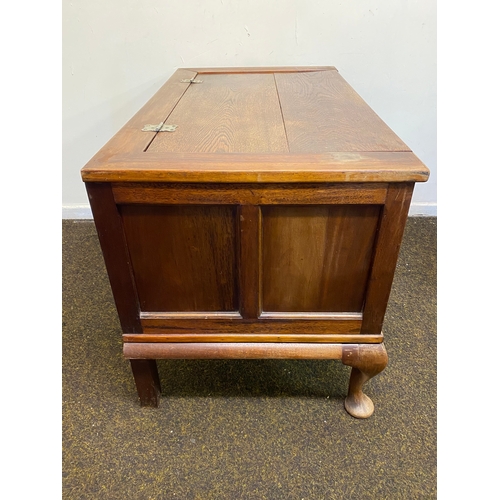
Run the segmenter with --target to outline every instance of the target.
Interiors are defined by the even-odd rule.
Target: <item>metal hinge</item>
[[[202,80],[197,80],[193,78],[191,79],[182,79],[181,82],[184,83],[201,83],[204,81]]]
[[[178,126],[174,124],[168,125],[163,122],[157,125],[149,124],[145,125],[142,129],[142,131],[164,132],[171,132],[175,131]]]

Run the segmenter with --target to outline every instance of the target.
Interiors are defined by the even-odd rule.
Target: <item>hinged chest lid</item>
[[[82,170],[83,181],[242,182],[378,182],[425,181],[430,172],[411,151],[345,81],[333,67],[307,68],[251,68],[179,69],[154,96],[100,151]]]

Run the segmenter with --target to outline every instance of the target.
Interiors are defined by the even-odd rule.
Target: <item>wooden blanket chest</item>
[[[169,358],[249,358],[340,359],[352,368],[345,408],[353,416],[364,419],[373,413],[373,402],[362,392],[363,384],[386,367],[387,356],[383,341],[382,326],[415,181],[426,181],[430,171],[369,107],[333,67],[178,69],[156,94],[81,170],[85,182],[123,333],[124,356],[130,360],[141,404],[157,406],[161,389],[155,360]]]

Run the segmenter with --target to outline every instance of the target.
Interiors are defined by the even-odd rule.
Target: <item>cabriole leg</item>
[[[151,406],[156,407],[158,406],[161,390],[159,377],[157,369],[156,360],[148,359],[131,359],[130,361],[132,370],[140,401],[141,406]]]
[[[370,379],[382,371],[386,367],[388,360],[387,353],[384,344],[371,344],[349,345],[343,346],[342,355],[342,363],[352,367],[349,385],[348,395],[345,401],[345,407],[348,413],[354,417],[359,418],[366,418],[372,415],[374,408],[373,402],[362,390],[363,385]]]

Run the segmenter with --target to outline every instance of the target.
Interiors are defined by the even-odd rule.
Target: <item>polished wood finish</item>
[[[235,269],[235,208],[230,206],[161,206],[121,205],[120,211],[126,236],[142,311],[229,311],[238,309]]]
[[[215,74],[204,76],[202,84],[193,84],[168,118],[168,123],[177,124],[179,132],[157,134],[149,146],[147,152],[232,153],[288,153],[286,136],[273,74]]]
[[[332,331],[338,331],[335,328],[328,330],[323,333],[300,333],[300,328],[295,328],[291,325],[282,333],[273,333],[277,331],[270,325],[264,333],[248,333],[247,329],[241,328],[233,332],[226,333],[215,329],[213,333],[198,333],[194,330],[181,330],[181,333],[172,333],[169,329],[167,334],[164,329],[145,329],[145,332],[141,334],[124,334],[123,337],[124,342],[242,342],[246,343],[253,342],[290,342],[295,343],[299,342],[332,343],[379,343],[383,342],[383,335],[352,334],[347,332],[345,333],[329,333]],[[292,331],[295,333],[286,333]],[[309,331],[316,331],[312,329]]]
[[[324,205],[311,207],[297,206],[281,206],[263,207],[263,310],[268,311],[333,311],[358,312],[362,310],[366,284],[371,263],[373,244],[378,223],[379,207],[375,205]]]
[[[362,333],[376,334],[381,332],[384,317],[390,293],[400,247],[413,191],[413,184],[403,184],[395,183],[390,186],[386,202],[384,206],[380,220],[380,226],[368,285],[366,293],[365,312],[363,319]]]
[[[425,182],[428,178],[430,170],[411,152],[319,152],[315,154],[257,154],[235,153],[214,154],[202,153],[156,153],[149,152],[138,154],[117,154],[102,162],[90,162],[82,171],[82,179],[87,182],[157,182],[256,183],[302,183],[321,182],[356,183],[391,182]]]
[[[382,326],[414,184],[428,179],[429,171],[332,67],[284,68],[179,69],[146,105],[82,168],[122,328],[125,357],[130,359],[141,404],[157,406],[161,388],[154,359],[195,358],[245,358],[340,359],[352,369],[346,409],[354,417],[365,418],[373,412],[373,403],[362,391],[364,383],[384,369],[387,362]],[[177,124],[175,132],[142,132],[144,124]]]
[[[248,319],[234,320],[212,318],[204,319],[194,319],[185,317],[158,319],[142,319],[141,323],[145,332],[163,330],[173,333],[193,333],[200,331],[223,334],[227,333],[280,334],[300,333],[305,334],[357,334],[361,333],[362,320],[340,319],[306,319],[294,318],[282,319],[254,318],[250,314]]]
[[[161,390],[160,381],[157,368],[156,361],[152,359],[130,359],[130,362],[141,406],[158,406]]]
[[[329,313],[293,312],[277,313],[261,312],[258,318],[245,318],[238,312],[206,312],[170,312],[141,313],[141,324],[145,333],[194,334],[201,332],[223,335],[228,334],[251,334],[280,336],[298,334],[305,336],[312,334],[326,335],[331,334],[337,335],[354,334],[360,334],[362,321],[362,313]],[[371,342],[372,336],[366,334],[364,342]]]
[[[108,275],[122,330],[128,333],[137,333],[142,332],[140,317],[140,306],[133,271],[130,265],[130,260],[121,217],[113,198],[112,190],[110,184],[94,183],[87,183],[86,188]]]
[[[101,150],[82,170],[82,179],[87,182],[260,182],[411,182],[426,181],[429,170],[380,119],[333,68],[271,68],[259,70],[235,68],[231,71],[207,69],[200,84],[182,82],[197,77],[198,70],[179,69],[145,106]],[[173,133],[142,132],[144,124],[166,122],[176,124],[175,119],[181,123]]]
[[[336,344],[318,344],[271,343],[267,342],[261,343],[242,343],[124,343],[124,357],[131,359],[147,359],[151,358],[160,359],[341,359],[344,345]]]
[[[388,183],[359,183],[341,184],[337,183],[293,184],[224,184],[134,183],[115,183],[112,188],[116,204],[152,204],[156,205],[165,204],[197,204],[218,205],[222,204],[243,205],[315,204],[339,204],[346,205],[385,204]]]
[[[314,153],[320,151],[366,152],[387,151],[411,151],[394,133],[366,104],[361,98],[335,70],[309,73],[303,72],[279,74],[275,75],[289,147],[290,153]]]
[[[260,315],[262,311],[262,234],[261,210],[260,207],[253,205],[241,205],[238,210],[239,242],[239,260],[238,264],[240,280],[240,312],[243,319],[257,319]]]
[[[366,418],[372,415],[374,408],[373,402],[362,390],[365,383],[370,379],[382,371],[386,367],[388,360],[387,353],[384,344],[376,344],[370,345],[361,344],[357,345],[346,345],[342,346],[342,363],[352,367],[349,385],[348,395],[345,401],[345,408],[351,415],[357,418]]]

